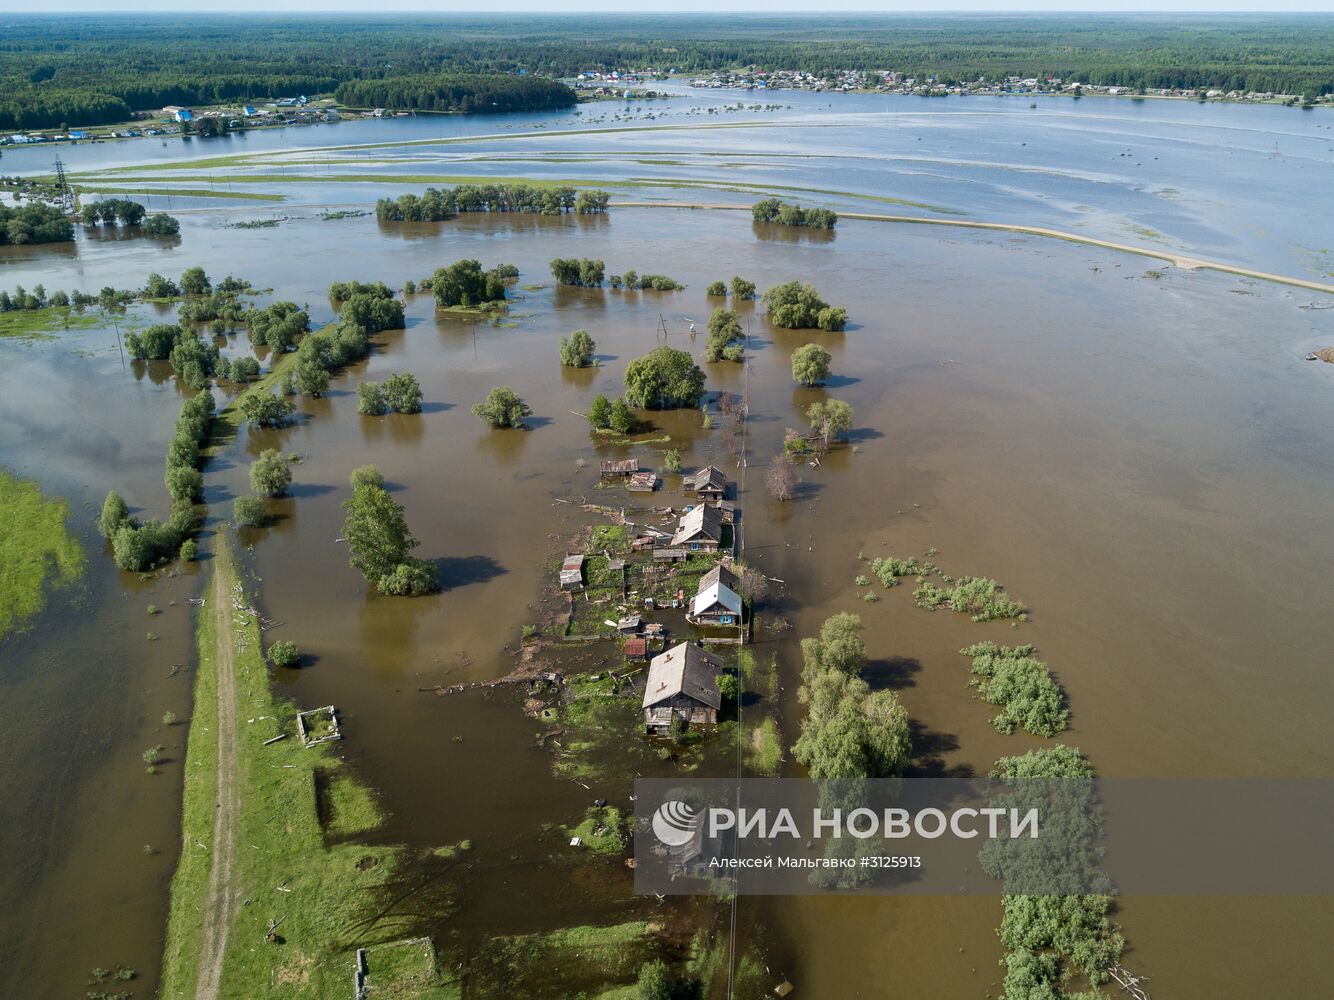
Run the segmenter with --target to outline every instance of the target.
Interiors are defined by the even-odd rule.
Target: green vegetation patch
[[[1051,737],[1066,729],[1069,715],[1061,689],[1052,677],[1046,664],[1033,657],[1034,646],[1004,647],[991,642],[983,642],[961,650],[961,655],[973,657],[971,684],[988,703],[1002,706],[1002,710],[992,721],[998,732],[1010,734],[1017,725],[1036,736]]]
[[[625,526],[621,524],[601,524],[595,526],[592,530],[589,543],[590,550],[600,552],[609,552],[613,554],[623,554],[629,552],[631,547],[628,532]]]
[[[0,338],[10,338],[35,340],[42,339],[52,339],[55,333],[59,332],[96,326],[99,321],[97,315],[88,315],[73,311],[66,307],[48,307],[39,309],[6,311],[0,314]]]
[[[776,721],[771,717],[766,717],[759,725],[749,731],[746,748],[746,763],[749,770],[756,774],[771,777],[777,775],[781,767],[782,755],[782,746]]]
[[[383,822],[384,814],[371,788],[342,771],[320,774],[320,786],[322,790],[321,812],[323,817],[326,833],[334,837],[347,837],[373,830]]]
[[[973,621],[980,622],[1001,619],[1021,619],[1025,617],[1025,610],[1022,604],[1002,593],[1002,587],[994,579],[965,577],[950,585],[948,589],[942,589],[929,582],[923,582],[914,593],[914,599],[918,606],[927,610],[947,608],[969,615]]]
[[[621,811],[613,806],[595,807],[589,807],[580,823],[573,827],[561,827],[562,834],[568,840],[575,837],[580,838],[582,847],[599,854],[618,855],[624,851],[626,843],[626,823]]]
[[[422,937],[372,946],[365,951],[365,1000],[458,1000],[463,996],[457,976],[440,968],[435,947],[429,938]]]
[[[474,994],[479,997],[550,997],[605,996],[604,990],[619,985],[629,985],[636,980],[641,966],[654,956],[656,926],[639,920],[608,926],[581,926],[544,933],[492,938],[471,965]]]
[[[558,719],[563,732],[554,743],[556,754],[553,765],[559,775],[586,780],[623,780],[625,775],[650,764],[654,757],[642,735],[642,718],[639,699],[602,692],[574,689],[572,699],[559,710]]]
[[[19,479],[0,469],[0,523],[5,527],[0,533],[0,638],[24,623],[44,607],[46,587],[68,585],[80,576],[86,566],[82,546],[67,531],[68,505],[64,500],[45,498],[35,482]]]
[[[900,559],[892,556],[874,559],[871,564],[872,571],[884,587],[889,588],[897,585],[901,577],[917,575],[923,571],[915,558]],[[865,578],[859,576],[858,581]]]

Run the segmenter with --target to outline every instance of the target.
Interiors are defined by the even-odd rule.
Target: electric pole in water
[[[56,186],[59,206],[64,213],[68,215],[73,214],[75,207],[75,199],[74,194],[68,183],[63,163],[57,154],[54,163],[56,174]]]

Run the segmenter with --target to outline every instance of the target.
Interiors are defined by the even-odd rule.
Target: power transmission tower
[[[56,188],[60,208],[66,215],[73,214],[75,208],[75,200],[74,193],[69,184],[66,176],[63,163],[57,154],[54,164],[56,175]]]

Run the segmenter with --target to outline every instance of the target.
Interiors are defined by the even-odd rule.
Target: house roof
[[[687,643],[682,643],[653,658],[650,664],[643,704],[644,709],[681,694],[715,709],[721,708],[721,697],[715,677],[724,667],[719,658],[697,646]]]
[[[560,573],[561,583],[582,583],[583,554],[567,555],[564,561]]]
[[[716,605],[720,605],[727,610],[739,616],[742,609],[742,601],[738,594],[721,582],[714,582],[710,587],[701,590],[692,600],[690,612],[692,616],[700,614]]]
[[[711,486],[720,490],[726,490],[728,481],[724,473],[720,470],[713,466],[707,466],[686,477],[684,481],[687,488],[697,491],[705,487]]]
[[[739,591],[739,578],[730,568],[720,563],[701,576],[696,592],[701,593],[716,583],[720,582],[733,591]]]
[[[672,544],[677,545],[699,537],[707,538],[717,542],[721,542],[722,532],[722,524],[721,513],[714,507],[701,505],[694,508],[682,517],[677,530],[672,539]]]
[[[625,639],[624,652],[625,656],[642,657],[647,654],[647,639],[640,637]]]

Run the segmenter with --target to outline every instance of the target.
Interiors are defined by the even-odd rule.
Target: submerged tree
[[[350,563],[381,593],[401,596],[423,594],[438,589],[438,569],[434,563],[412,558],[408,553],[420,544],[408,530],[403,509],[384,489],[363,475],[352,496],[342,504],[347,513],[343,530],[351,555]]]
[[[251,465],[249,471],[250,488],[258,495],[270,497],[283,496],[288,490],[292,481],[291,463],[289,458],[276,449],[265,449]]]
[[[779,453],[771,458],[766,474],[766,486],[771,497],[779,501],[787,501],[792,499],[795,494],[796,478],[791,461],[785,454]]]
[[[812,386],[823,384],[829,377],[831,357],[830,353],[819,345],[814,343],[804,345],[792,353],[791,366],[793,380],[803,385]]]
[[[860,636],[861,620],[853,614],[837,614],[826,621],[818,638],[809,638],[802,641],[803,667],[799,699],[808,706],[800,736],[793,748],[795,759],[806,765],[813,779],[860,779],[899,776],[911,757],[908,715],[893,691],[872,691],[860,675],[865,665],[865,648]]]
[[[708,333],[705,355],[708,362],[716,362],[721,360],[740,361],[744,355],[744,348],[742,342],[744,336],[738,315],[735,311],[722,308],[713,309],[707,325]]]
[[[817,328],[828,331],[841,331],[845,328],[847,315],[845,309],[830,306],[824,301],[810,284],[803,284],[798,281],[792,281],[769,288],[764,294],[763,301],[769,312],[770,321],[776,326],[791,329]]]
[[[572,332],[569,337],[562,337],[560,344],[560,356],[562,365],[569,367],[586,367],[592,363],[597,344],[585,329],[579,329]]]
[[[498,274],[483,271],[479,262],[474,259],[463,259],[435,272],[430,280],[431,288],[438,307],[443,308],[457,307],[470,308],[490,302],[504,300],[506,296],[505,279]]]
[[[492,388],[484,403],[474,404],[472,408],[474,415],[484,420],[494,427],[507,428],[525,428],[525,420],[532,412],[529,406],[508,386]]]
[[[256,496],[237,496],[233,503],[233,520],[238,526],[257,527],[263,524],[266,519],[266,510],[263,500]]]
[[[705,376],[688,352],[662,345],[645,356],[631,361],[625,373],[626,399],[632,405],[647,409],[662,409],[697,406],[704,392]]]
[[[277,426],[285,423],[295,410],[295,405],[291,400],[277,396],[267,391],[252,391],[241,397],[239,407],[242,414],[249,423],[260,426]]]
[[[113,490],[108,493],[104,503],[98,521],[98,531],[105,538],[111,541],[119,528],[130,519],[128,507],[120,494]]]
[[[853,411],[851,405],[843,401],[831,399],[811,404],[807,411],[807,415],[811,428],[819,437],[824,450],[828,450],[832,443],[838,436],[847,434],[852,428]]]
[[[588,414],[588,420],[594,429],[605,429],[610,427],[612,411],[612,404],[604,394],[600,393],[594,397],[590,404]]]

